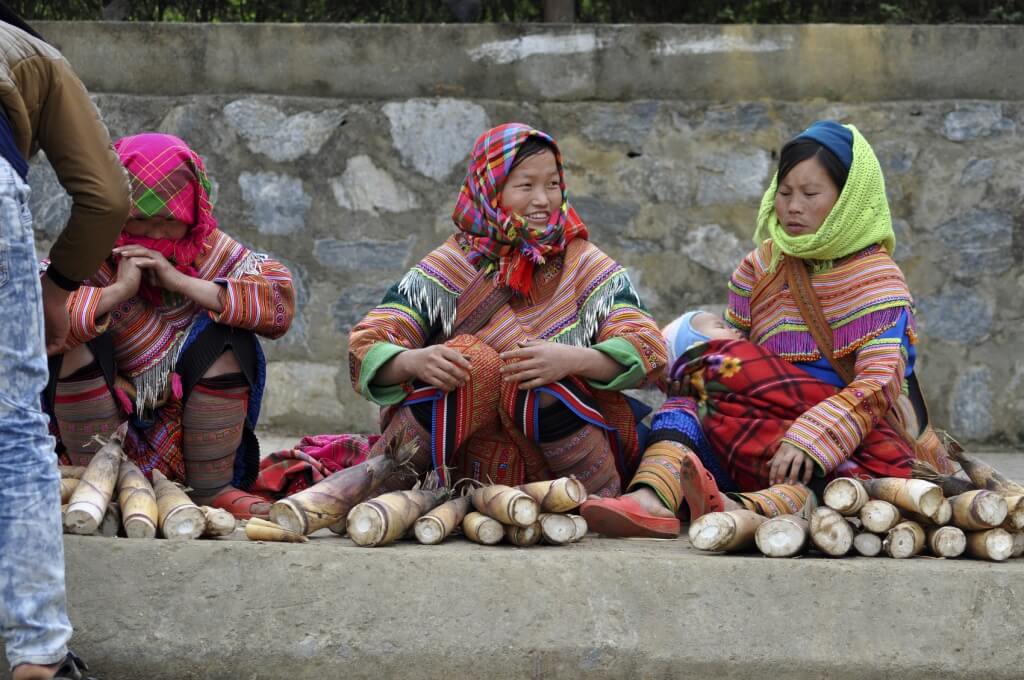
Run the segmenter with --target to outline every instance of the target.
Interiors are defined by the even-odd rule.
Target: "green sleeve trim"
[[[591,346],[591,348],[602,352],[623,366],[624,370],[610,382],[604,383],[588,380],[588,384],[597,389],[609,391],[618,391],[632,388],[641,384],[646,376],[646,372],[643,360],[637,349],[628,341],[623,338],[615,337]]]
[[[387,342],[378,342],[371,347],[362,361],[358,378],[359,391],[367,399],[381,406],[388,406],[401,403],[406,396],[406,392],[401,384],[383,386],[373,384],[373,380],[380,369],[398,354],[407,349]]]

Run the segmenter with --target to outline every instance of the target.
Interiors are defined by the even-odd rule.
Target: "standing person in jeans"
[[[0,618],[0,624],[13,679],[81,678],[84,665],[66,647],[72,631],[67,615],[58,472],[55,464],[54,443],[40,407],[40,395],[47,383],[47,354],[61,350],[70,327],[65,305],[70,292],[97,270],[124,224],[129,207],[127,181],[98,112],[67,61],[7,7],[0,2]],[[39,148],[44,150],[59,179],[73,199],[70,220],[50,251],[51,265],[40,279],[28,206],[27,158]]]

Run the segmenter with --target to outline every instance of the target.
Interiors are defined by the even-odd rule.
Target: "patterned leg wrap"
[[[186,484],[193,489],[192,495],[199,501],[208,500],[230,484],[233,478],[236,453],[241,442],[247,410],[249,393],[248,383],[240,373],[201,379],[191,393],[184,409],[183,424],[183,450]]]
[[[734,493],[730,495],[743,504],[746,509],[768,517],[774,517],[785,514],[794,514],[800,512],[806,502],[810,492],[806,486],[789,484],[778,484],[757,492]]]
[[[627,491],[633,491],[639,486],[645,486],[653,490],[667,508],[677,513],[683,500],[681,475],[683,458],[688,450],[683,445],[669,441],[660,441],[649,446],[646,450],[640,465]]]
[[[605,497],[615,497],[621,494],[621,481],[615,464],[614,455],[604,430],[591,424],[585,424],[575,432],[556,441],[542,441],[539,446],[542,453],[554,478],[573,475],[584,484],[588,493]]]
[[[94,435],[109,437],[120,424],[121,417],[116,404],[96,363],[95,362],[57,383],[54,405],[54,414],[67,455],[73,465],[88,465],[98,447],[92,440]]]

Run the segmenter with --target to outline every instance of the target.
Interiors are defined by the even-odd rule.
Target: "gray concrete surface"
[[[157,85],[166,95],[258,93],[280,95],[380,99],[445,96],[534,101],[671,99],[724,100],[749,99],[863,101],[955,98],[978,99],[1024,99],[1024,71],[1018,57],[1024,45],[1024,26],[689,25],[409,25],[239,24],[57,23],[39,22],[37,28],[67,54],[92,91],[150,94]]]
[[[363,550],[332,534],[301,546],[228,541],[177,542],[67,537],[70,611],[76,630],[75,646],[104,678],[190,679],[453,678],[830,678],[835,679],[1020,678],[1024,662],[1022,622],[1024,559],[998,564],[968,561],[806,558],[790,560],[698,554],[679,541],[586,539],[583,543],[561,548],[480,547],[460,540],[434,547],[407,544]]]

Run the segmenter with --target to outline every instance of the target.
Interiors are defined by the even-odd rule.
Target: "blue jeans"
[[[0,158],[0,625],[10,665],[58,663],[64,659],[72,630],[66,611],[63,540],[60,511],[59,482],[53,439],[48,432],[47,418],[40,409],[40,395],[47,382],[41,291],[28,198],[29,189],[4,159]]]

